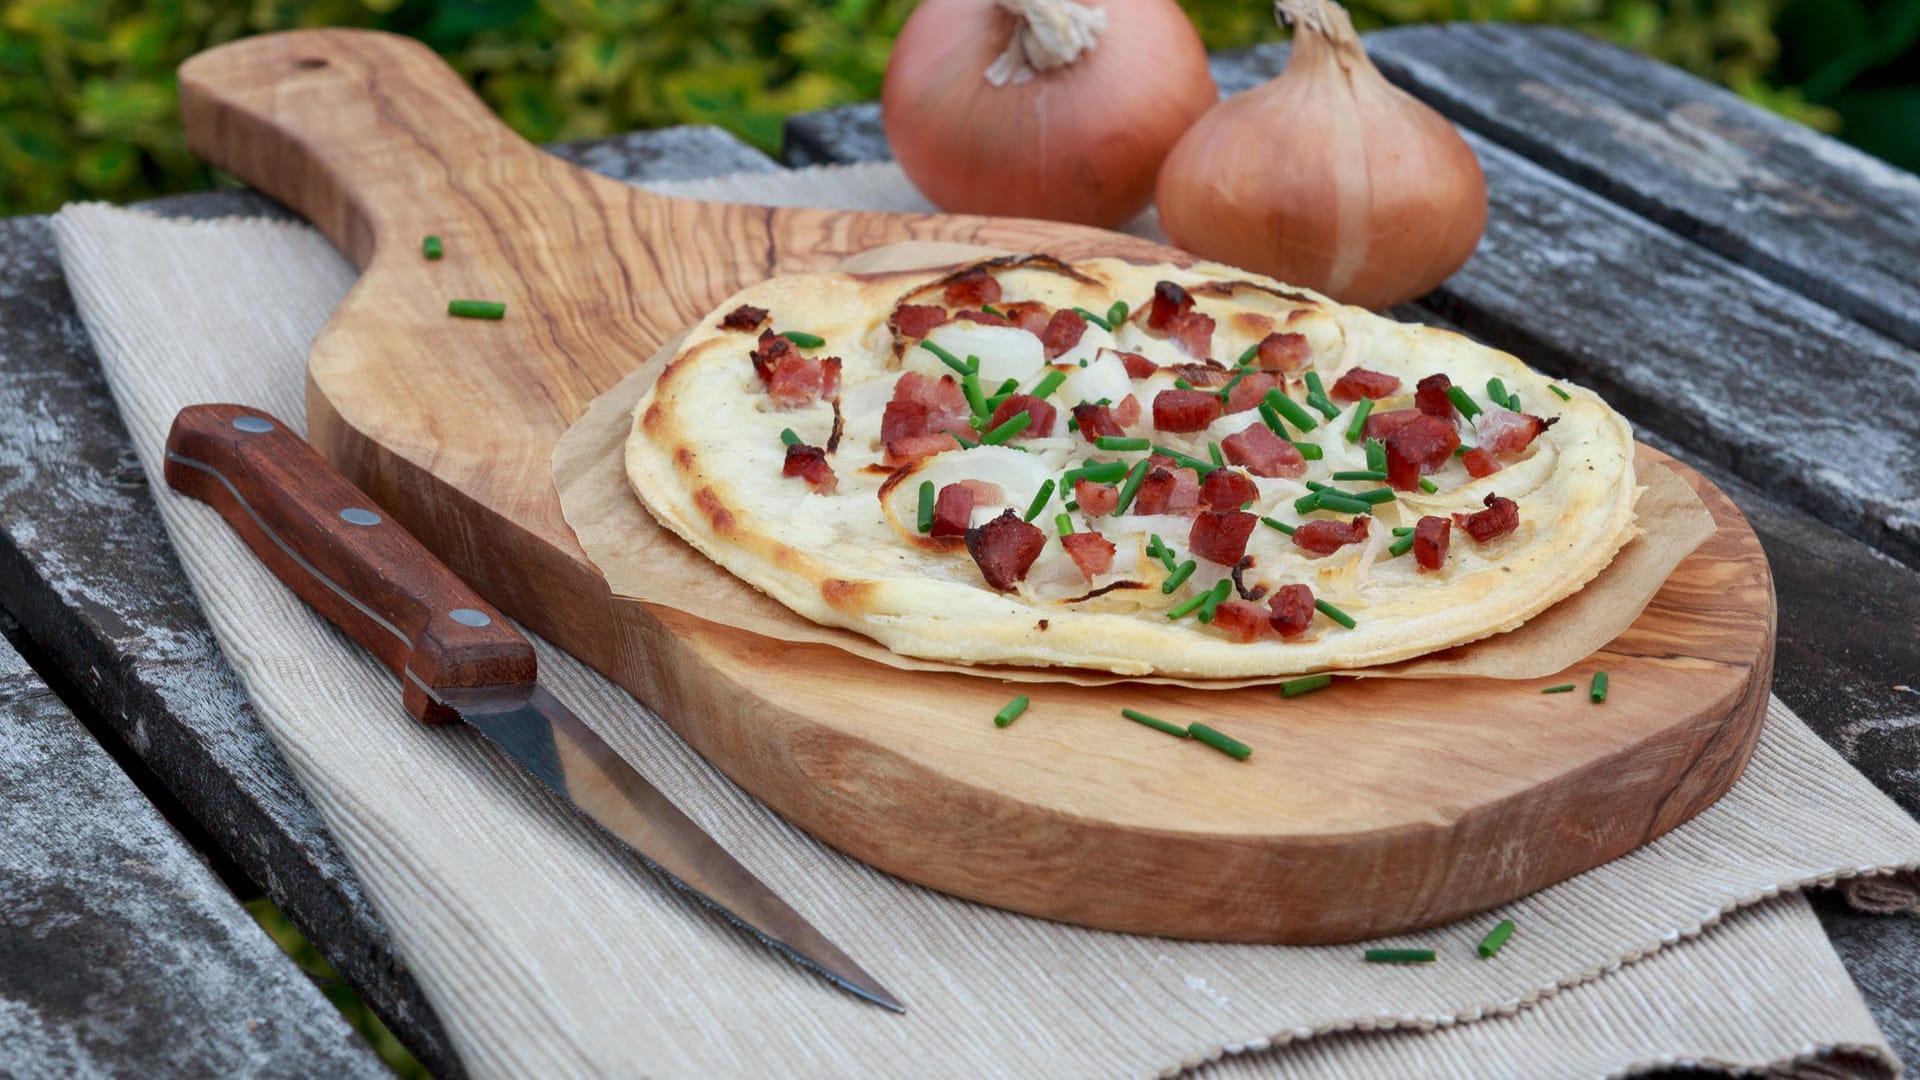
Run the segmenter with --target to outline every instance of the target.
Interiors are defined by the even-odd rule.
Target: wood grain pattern
[[[1099,253],[1154,259],[1173,253],[1119,235],[1036,222],[738,207],[667,200],[586,175],[518,143],[420,46],[376,35],[328,30],[253,39],[196,57],[180,73],[190,141],[199,152],[305,213],[364,269],[364,277],[315,344],[310,363],[310,436],[351,477],[491,600],[634,690],[734,779],[821,838],[898,874],[965,896],[1088,925],[1181,936],[1292,942],[1344,940],[1444,921],[1578,873],[1686,820],[1732,784],[1756,736],[1770,668],[1773,600],[1765,560],[1736,510],[1708,488],[1723,531],[1690,560],[1634,629],[1566,678],[1610,669],[1617,689],[1603,708],[1574,695],[1541,699],[1527,683],[1351,684],[1286,703],[1261,689],[1202,695],[1166,689],[1037,689],[1029,714],[1004,732],[985,722],[1012,692],[989,680],[960,675],[913,675],[852,663],[834,649],[791,646],[717,628],[689,616],[614,602],[561,521],[547,468],[552,442],[595,396],[738,286],[777,272],[821,268],[867,247],[900,240],[949,240],[1077,257]],[[1176,720],[1211,719],[1258,749],[1244,764],[1120,720],[1121,699]],[[505,300],[507,320],[480,324],[445,318],[446,299]],[[446,239],[446,260],[421,261],[418,240],[429,232]]]

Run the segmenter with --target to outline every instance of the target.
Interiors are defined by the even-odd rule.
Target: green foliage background
[[[537,142],[679,123],[715,123],[770,151],[777,151],[784,114],[877,97],[890,43],[912,0],[0,0],[0,214],[47,210],[73,198],[129,199],[209,184],[208,174],[185,150],[177,125],[173,68],[194,52],[246,34],[323,24],[377,27],[417,36],[448,56],[510,124]],[[1350,6],[1363,26],[1458,19],[1532,21],[1574,26],[1655,55],[1920,171],[1920,80],[1920,0],[1556,0],[1359,0]],[[1211,48],[1246,45],[1280,36],[1263,0],[1182,0]]]

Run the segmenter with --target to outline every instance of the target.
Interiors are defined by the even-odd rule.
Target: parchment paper
[[[827,644],[872,661],[902,670],[954,672],[1018,682],[1061,682],[1092,687],[1127,682],[1224,690],[1276,682],[1280,677],[1208,680],[1161,676],[1125,676],[1083,668],[961,665],[900,655],[853,631],[813,623],[727,572],[652,518],[631,488],[625,473],[623,448],[631,430],[633,407],[679,348],[678,337],[596,401],[557,443],[552,462],[563,514],[587,555],[605,576],[615,596],[658,605],[779,641]],[[1446,678],[1472,676],[1512,680],[1548,677],[1581,661],[1630,626],[1679,563],[1716,531],[1712,515],[1683,479],[1642,450],[1636,458],[1636,473],[1645,490],[1635,508],[1642,535],[1627,545],[1592,583],[1517,629],[1405,662],[1334,673],[1383,678]],[[967,245],[906,243],[870,250],[841,263],[840,270],[871,271],[943,266],[997,252]]]

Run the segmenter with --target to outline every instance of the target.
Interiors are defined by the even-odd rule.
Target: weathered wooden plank
[[[231,861],[283,909],[414,1053],[439,1077],[458,1077],[461,1065],[341,854],[245,702],[181,574],[62,278],[44,218],[0,220],[0,603],[13,613],[74,695],[84,700]],[[622,179],[671,179],[777,167],[767,157],[715,129],[693,127],[555,147],[559,154]],[[277,205],[251,191],[180,195],[148,205],[174,216],[286,215]]]
[[[127,1075],[386,1076],[387,1070],[300,969],[287,958],[14,650],[0,640],[0,1075],[23,1078]]]
[[[1587,188],[1912,347],[1920,348],[1920,178],[1761,108],[1675,68],[1571,31],[1511,25],[1463,24],[1399,28],[1370,36],[1369,50],[1389,77],[1454,119]]]

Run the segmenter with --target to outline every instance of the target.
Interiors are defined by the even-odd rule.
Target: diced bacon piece
[[[1513,412],[1504,408],[1494,407],[1488,409],[1477,421],[1478,440],[1481,447],[1494,454],[1509,455],[1523,452],[1536,437],[1557,421]]]
[[[1372,413],[1366,419],[1363,431],[1364,437],[1383,440],[1394,432],[1426,414],[1417,409],[1403,409],[1381,413]]]
[[[1311,355],[1310,344],[1305,335],[1297,332],[1270,333],[1258,343],[1256,362],[1262,371],[1274,373],[1290,373],[1300,371]]]
[[[1124,437],[1124,429],[1115,417],[1111,406],[1080,404],[1072,409],[1080,435],[1089,443],[1100,437]]]
[[[822,448],[801,444],[787,446],[782,475],[789,478],[798,477],[804,479],[812,490],[819,493],[831,493],[837,488],[837,478],[826,458],[826,453]]]
[[[1292,584],[1279,587],[1269,599],[1269,625],[1284,638],[1296,637],[1305,632],[1312,622],[1315,613],[1314,598],[1311,588],[1303,584]]]
[[[929,411],[927,406],[917,401],[896,399],[888,402],[883,412],[881,431],[881,441],[884,446],[902,438],[927,434]]]
[[[774,369],[780,361],[789,358],[798,358],[800,354],[790,340],[774,333],[770,329],[762,332],[757,342],[757,348],[750,353],[750,359],[764,386],[770,386]]]
[[[998,305],[998,309],[1016,326],[1043,338],[1055,313],[1044,303],[1037,301],[1020,301],[1015,303]],[[1048,352],[1049,358],[1057,354]]]
[[[768,383],[768,393],[774,402],[784,408],[792,408],[836,397],[839,392],[841,361],[838,357],[812,358],[795,355],[787,355],[780,358],[772,368]]]
[[[1013,321],[1004,316],[980,310],[961,310],[954,315],[955,321],[967,321],[990,326],[1014,326]]]
[[[1189,536],[1189,549],[1194,555],[1222,565],[1233,566],[1244,556],[1247,543],[1258,520],[1256,515],[1235,509],[1201,511],[1196,517]]]
[[[889,319],[889,325],[894,333],[905,339],[914,340],[922,338],[933,329],[947,321],[948,315],[944,308],[934,305],[908,304],[897,307]]]
[[[1263,424],[1256,424],[1221,441],[1224,456],[1230,463],[1246,468],[1257,476],[1298,478],[1303,475],[1306,467],[1304,457],[1296,446],[1276,435]]]
[[[1390,396],[1398,392],[1402,381],[1396,376],[1357,367],[1343,373],[1329,390],[1329,396],[1335,403],[1352,403],[1364,399],[1378,399]]]
[[[1136,514],[1170,514],[1188,516],[1198,510],[1199,482],[1196,470],[1155,465],[1143,478],[1130,511]]]
[[[933,378],[910,370],[897,381],[892,399],[883,412],[881,436],[886,452],[885,464],[892,465],[915,460],[958,446],[948,430],[967,432],[970,409],[958,384],[951,376]]]
[[[998,302],[1002,296],[1000,284],[984,268],[976,267],[948,281],[944,291],[944,301],[950,307],[974,307]]]
[[[1257,485],[1245,474],[1232,469],[1218,468],[1209,473],[1202,483],[1199,496],[1201,504],[1217,510],[1238,510],[1245,504],[1256,499],[1259,493]]]
[[[744,304],[739,306],[725,316],[721,323],[721,328],[732,331],[751,331],[756,329],[767,320],[769,313],[767,309]]]
[[[1396,489],[1410,491],[1417,487],[1420,476],[1436,471],[1446,463],[1455,448],[1461,444],[1453,423],[1422,413],[1384,438],[1389,483]]]
[[[892,467],[918,462],[926,458],[945,451],[959,449],[960,445],[953,435],[945,432],[906,436],[890,440],[885,443],[885,465]]]
[[[1221,602],[1214,609],[1212,626],[1237,642],[1252,642],[1270,630],[1269,609],[1252,601],[1234,599]]]
[[[1115,545],[1096,532],[1078,532],[1061,536],[1063,546],[1088,581],[1111,570],[1116,550]]]
[[[1167,331],[1175,318],[1192,310],[1193,300],[1185,289],[1171,281],[1161,281],[1156,284],[1147,319],[1147,329],[1162,332]]]
[[[1121,360],[1126,369],[1128,376],[1132,379],[1144,379],[1149,377],[1158,370],[1158,364],[1143,355],[1137,353],[1117,350],[1113,350]]]
[[[1074,348],[1086,331],[1088,324],[1085,318],[1071,309],[1060,309],[1054,313],[1040,334],[1046,357],[1050,360],[1058,357]]]
[[[986,582],[997,591],[1008,591],[1023,578],[1044,547],[1045,535],[1036,527],[1022,520],[1014,510],[1009,509],[1001,515],[983,525],[967,530],[966,543],[970,554],[980,569]]]
[[[1437,571],[1443,567],[1450,542],[1451,523],[1444,517],[1430,515],[1419,518],[1414,528],[1412,550],[1421,571]]]
[[[1225,386],[1233,377],[1232,371],[1216,362],[1209,362],[1203,363],[1184,363],[1172,365],[1170,369],[1179,377],[1183,378],[1193,386],[1201,388],[1215,388]]]
[[[973,493],[975,506],[980,506],[1001,504],[1007,502],[1005,490],[1000,484],[974,479],[963,479],[955,482]]]
[[[1090,518],[1111,514],[1118,505],[1119,489],[1115,486],[1098,483],[1079,477],[1074,484],[1073,497],[1083,515]]]
[[[1482,478],[1501,470],[1502,466],[1485,447],[1475,447],[1462,455],[1462,463],[1471,477]]]
[[[1028,413],[1032,419],[1028,426],[1012,438],[1017,439],[1043,438],[1051,436],[1058,412],[1053,405],[1040,398],[1027,394],[1013,394],[1004,400],[991,416],[986,430],[991,430],[1022,412]]]
[[[1454,513],[1453,518],[1454,523],[1464,529],[1476,542],[1484,544],[1508,535],[1517,529],[1519,518],[1517,504],[1512,500],[1489,492],[1482,503],[1487,508],[1469,515]]]
[[[1255,409],[1269,389],[1280,388],[1284,393],[1285,377],[1258,371],[1244,376],[1229,389],[1226,410],[1229,414]]]
[[[1113,406],[1115,419],[1124,427],[1131,427],[1139,421],[1141,413],[1140,401],[1134,395],[1130,394]]]
[[[1416,408],[1422,413],[1450,422],[1456,409],[1446,393],[1452,386],[1450,378],[1444,374],[1434,374],[1421,379],[1417,384],[1415,398]]]
[[[1153,425],[1156,430],[1168,432],[1201,432],[1222,415],[1223,404],[1216,395],[1207,391],[1171,389],[1160,392],[1153,400]]]
[[[918,402],[928,410],[928,432],[937,432],[956,426],[964,427],[971,415],[970,407],[957,380],[952,375],[943,375],[936,378],[909,371],[902,375],[895,385],[893,400]]]
[[[966,535],[969,529],[971,516],[976,501],[974,492],[965,482],[945,484],[938,492],[934,509],[933,520],[929,535],[936,537]]]
[[[1189,356],[1204,360],[1211,356],[1215,320],[1211,316],[1195,311],[1190,311],[1174,317],[1170,325],[1169,334]]]
[[[1291,540],[1296,546],[1315,556],[1329,555],[1346,545],[1365,541],[1369,530],[1370,518],[1361,514],[1346,522],[1327,520],[1315,520],[1296,527]]]

